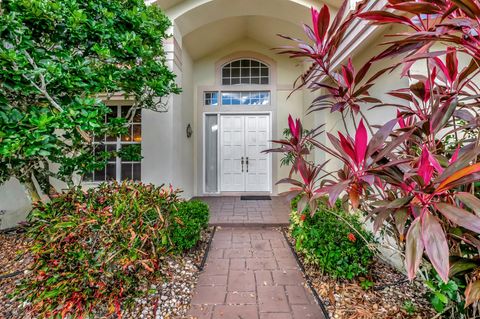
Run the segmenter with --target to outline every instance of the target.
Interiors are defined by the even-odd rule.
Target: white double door
[[[269,115],[220,115],[220,169],[221,191],[248,192],[259,191],[266,192],[271,190],[271,156],[262,152],[270,147],[270,119]]]

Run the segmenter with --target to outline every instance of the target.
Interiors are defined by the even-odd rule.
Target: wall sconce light
[[[192,124],[188,124],[186,130],[187,139],[188,138],[190,138],[192,136],[193,132],[191,125]]]

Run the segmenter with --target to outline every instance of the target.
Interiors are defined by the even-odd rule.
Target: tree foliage
[[[180,92],[174,81],[175,77],[166,64],[163,42],[168,36],[169,20],[158,7],[145,5],[143,0],[89,0],[85,1],[69,0],[6,0],[1,3],[0,29],[0,184],[15,176],[30,189],[34,199],[38,199],[32,182],[36,179],[46,194],[52,189],[49,181],[52,176],[73,185],[72,175],[86,173],[104,165],[107,156],[93,156],[90,143],[94,135],[118,135],[125,130],[125,123],[118,119],[105,120],[110,110],[103,102],[117,92],[134,101],[133,111],[144,108],[160,111],[165,109],[165,96]]]

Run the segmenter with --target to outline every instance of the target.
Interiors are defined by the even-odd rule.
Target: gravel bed
[[[377,258],[371,268],[370,272],[366,278],[361,278],[357,281],[336,280],[324,274],[315,266],[306,264],[302,255],[297,254],[305,269],[306,274],[310,277],[313,287],[321,298],[329,313],[330,318],[337,319],[368,319],[373,318],[377,319],[430,318],[434,317],[435,313],[425,295],[427,290],[422,283],[418,281],[409,282],[404,275]],[[373,286],[366,290],[361,287],[360,279],[373,282]],[[285,229],[289,241],[295,247],[294,240],[290,235],[288,229]]]
[[[166,256],[162,269],[163,278],[146,286],[140,288],[147,296],[138,300],[132,310],[124,312],[122,318],[133,319],[154,319],[185,318],[190,305],[191,296],[197,281],[200,266],[210,238],[213,231],[213,226],[202,232],[201,239],[197,247],[180,256]],[[8,278],[0,279],[0,319],[32,319],[19,302],[11,299],[7,295],[13,291],[17,282],[28,275],[28,268],[33,260],[20,252],[29,245],[23,234],[18,232],[11,232],[4,234],[0,234],[0,276],[22,270],[21,274]]]
[[[25,238],[23,233],[15,231],[6,233],[0,233],[0,279],[3,276],[12,274],[16,272],[21,271],[19,275],[6,278],[0,280],[0,319],[30,319],[31,317],[23,311],[22,305],[18,302],[11,300],[8,296],[13,290],[17,282],[22,279],[28,274],[27,270],[32,262],[32,259],[21,252],[28,246],[28,242]]]

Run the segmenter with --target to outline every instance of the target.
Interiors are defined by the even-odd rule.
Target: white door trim
[[[221,115],[239,115],[243,116],[254,115],[268,115],[269,119],[268,148],[271,148],[271,143],[273,131],[273,111],[249,111],[245,112],[231,111],[224,111],[222,112],[203,112],[202,115],[202,190],[204,195],[213,195],[215,194],[220,195],[224,194],[229,195],[236,195],[244,193],[264,193],[273,194],[273,162],[271,153],[268,154],[268,172],[269,176],[268,183],[268,190],[265,192],[225,192],[221,190],[221,153],[220,146],[221,148]],[[217,145],[217,192],[214,193],[210,192],[206,192],[206,170],[205,166],[206,160],[205,137],[205,126],[206,122],[205,120],[207,115],[216,115],[218,128]]]

